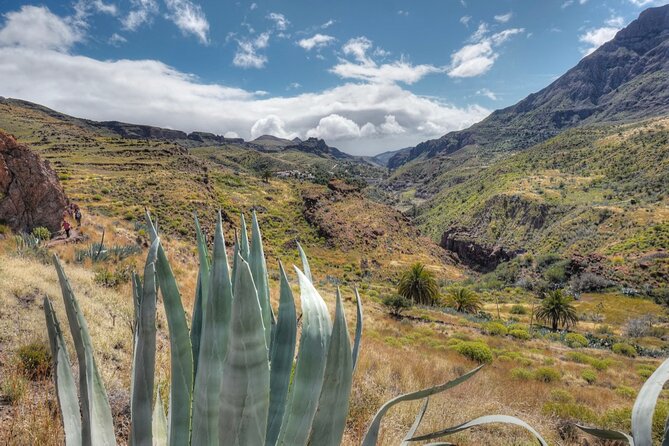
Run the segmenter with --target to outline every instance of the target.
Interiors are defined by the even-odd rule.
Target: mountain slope
[[[409,151],[402,151],[393,156],[388,163],[389,168],[396,168],[419,157],[431,158],[439,154],[449,154],[468,146],[477,146],[490,155],[495,152],[505,152],[521,150],[554,136],[562,130],[585,124],[619,121],[631,121],[669,113],[669,5],[648,9],[642,12],[638,19],[616,34],[615,38],[581,60],[577,65],[544,89],[527,97],[515,105],[495,112],[481,122],[465,130],[452,132],[438,139],[423,142]]]

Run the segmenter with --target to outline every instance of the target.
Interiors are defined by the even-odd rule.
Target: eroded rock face
[[[475,270],[482,272],[488,272],[493,271],[500,263],[511,260],[519,253],[515,251],[510,251],[500,246],[491,246],[477,241],[466,229],[460,228],[451,228],[444,232],[441,239],[440,246],[448,251],[456,254],[461,261]]]
[[[35,227],[41,226],[46,227],[52,232],[59,231],[66,205],[66,197],[54,171],[47,162],[42,160],[37,154],[29,149],[26,145],[17,143],[14,137],[0,130],[0,223],[9,225],[15,232],[29,232]]]

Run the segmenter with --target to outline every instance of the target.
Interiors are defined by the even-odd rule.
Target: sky
[[[98,120],[114,120],[252,139],[264,134],[290,138],[318,137],[351,154],[369,155],[410,146],[464,128],[486,117],[491,111],[508,106],[546,86],[610,38],[646,8],[666,4],[667,0],[353,0],[246,1],[194,0],[47,0],[39,2],[0,1],[0,95],[32,101],[74,116]]]

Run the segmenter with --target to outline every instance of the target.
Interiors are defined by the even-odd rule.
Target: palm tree
[[[482,309],[482,302],[477,294],[471,290],[465,287],[454,287],[449,289],[447,293],[449,304],[459,312],[470,313],[476,313]]]
[[[565,329],[576,324],[578,320],[576,310],[572,303],[573,299],[560,290],[545,292],[541,305],[536,311],[536,315],[537,319],[547,322],[551,324],[552,331],[556,332],[561,324]]]
[[[424,264],[419,262],[412,265],[402,276],[398,285],[398,294],[410,300],[415,304],[432,305],[437,301],[439,294],[439,288],[432,272],[426,269]]]

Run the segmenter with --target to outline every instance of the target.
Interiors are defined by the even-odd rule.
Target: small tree
[[[272,171],[268,169],[264,169],[261,175],[263,182],[268,183],[269,183],[273,175]]]
[[[439,287],[434,277],[433,273],[426,269],[424,264],[419,262],[412,265],[402,276],[398,285],[398,294],[411,301],[415,304],[432,305],[437,302],[439,295]]]
[[[456,309],[457,312],[472,313],[476,313],[482,309],[482,303],[478,295],[473,291],[465,287],[454,287],[448,290],[447,295],[449,305]]]
[[[576,324],[578,320],[576,310],[572,303],[574,299],[567,295],[561,290],[554,290],[545,293],[540,307],[536,311],[536,318],[550,324],[553,332],[557,331],[560,325],[567,328]]]
[[[386,296],[383,300],[383,303],[387,308],[390,315],[397,318],[402,318],[402,312],[412,307],[412,301],[400,295],[395,294],[395,295]]]

